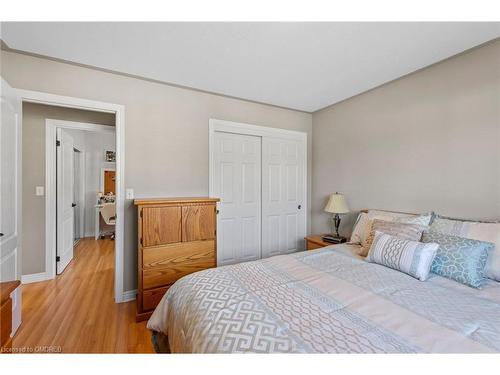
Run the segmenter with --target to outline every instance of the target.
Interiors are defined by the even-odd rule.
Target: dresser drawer
[[[143,310],[146,311],[155,309],[158,304],[165,293],[166,293],[170,286],[165,286],[167,287],[158,288],[144,291],[142,295],[142,298]]]
[[[153,246],[179,242],[181,241],[181,206],[174,206],[172,207],[146,207],[142,209],[143,223],[142,232],[143,242],[143,246]]]
[[[149,248],[143,248],[142,253],[143,289],[149,289],[172,284],[182,276],[208,268],[215,267],[216,263],[215,256],[215,244],[214,240],[208,240],[206,241],[198,241],[186,243],[179,243]]]

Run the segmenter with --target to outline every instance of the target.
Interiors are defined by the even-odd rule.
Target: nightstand
[[[322,240],[322,236],[325,234],[320,234],[322,235],[313,235],[307,236],[304,238],[306,242],[306,249],[308,250],[312,250],[317,249],[328,246],[335,245],[333,244]]]

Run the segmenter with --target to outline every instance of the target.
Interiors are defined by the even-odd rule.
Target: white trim
[[[117,215],[116,226],[115,249],[115,300],[117,303],[122,302],[123,296],[124,256],[124,217],[125,195],[125,116],[125,107],[122,105],[60,95],[21,89],[16,89],[23,102],[31,102],[62,107],[82,109],[115,114],[116,150],[116,169],[117,173],[116,180],[116,209]]]
[[[96,124],[90,123],[78,122],[62,120],[50,119],[46,119],[46,123],[50,122],[51,125],[56,127],[65,128],[76,130],[80,130],[96,132],[105,133],[115,133],[116,130],[114,126]]]
[[[79,158],[80,180],[80,184],[83,186],[80,186],[80,195],[79,199],[80,201],[80,217],[79,240],[85,236],[85,219],[86,199],[85,195],[86,187],[86,183],[85,162],[86,154],[84,150],[79,150]]]
[[[71,108],[75,108],[94,111],[110,113],[115,113],[121,110],[124,110],[124,106],[122,105],[90,100],[86,99],[59,95],[43,92],[21,89],[16,89],[23,102],[27,102]]]
[[[45,141],[45,259],[45,272],[52,280],[56,275],[56,265],[55,261],[56,253],[56,190],[56,148],[55,144],[57,127],[48,125],[46,120]]]
[[[269,137],[291,139],[303,142],[304,150],[304,171],[303,186],[305,198],[303,205],[305,214],[305,233],[308,234],[308,198],[309,194],[308,187],[308,159],[307,161],[308,150],[307,133],[299,131],[295,131],[279,128],[267,127],[216,119],[209,119],[209,197],[214,197],[213,163],[214,159],[214,142],[215,132],[224,132],[236,134],[249,135],[264,137]]]
[[[133,289],[135,290],[131,290],[123,292],[122,297],[122,302],[126,302],[131,301],[136,299],[137,289]]]
[[[30,274],[21,276],[21,283],[23,284],[27,284],[31,283],[44,281],[49,280],[53,278],[49,273],[45,272],[41,272],[41,273]]]

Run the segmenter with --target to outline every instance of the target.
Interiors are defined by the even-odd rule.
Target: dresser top
[[[168,204],[172,204],[193,203],[207,203],[211,202],[215,203],[220,201],[220,198],[198,197],[173,197],[171,198],[147,198],[135,199],[134,202],[135,205],[147,205]]]

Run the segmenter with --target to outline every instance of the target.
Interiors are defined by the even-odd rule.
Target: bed
[[[206,270],[189,275],[177,281],[165,295],[148,322],[148,328],[153,331],[153,342],[157,351],[177,353],[448,353],[475,353],[500,352],[500,283],[490,280],[482,289],[478,290],[436,275],[423,282],[403,273],[364,260],[357,255],[359,245],[342,244],[315,250],[273,257],[262,260]]]

